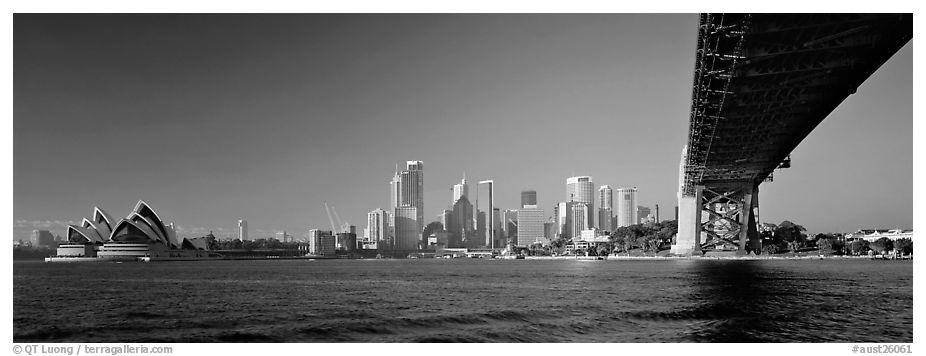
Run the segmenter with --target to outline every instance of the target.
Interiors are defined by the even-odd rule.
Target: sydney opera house
[[[71,225],[67,227],[67,243],[59,246],[55,257],[49,258],[52,261],[97,260],[134,260],[142,258],[147,259],[198,258],[209,257],[207,241],[203,238],[187,238],[179,239],[172,224],[166,224],[148,204],[140,200],[130,214],[125,218],[117,220],[99,207],[95,207],[91,219],[84,218],[79,226]]]

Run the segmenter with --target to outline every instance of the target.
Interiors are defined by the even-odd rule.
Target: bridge
[[[678,204],[678,233],[671,253],[683,255],[697,255],[710,248],[734,248],[741,254],[762,252],[756,224],[759,184],[772,180],[774,169],[790,167],[790,153],[809,133],[874,72],[912,38],[913,14],[701,14],[699,22],[688,139],[680,161]]]

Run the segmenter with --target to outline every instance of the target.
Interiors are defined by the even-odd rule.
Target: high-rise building
[[[311,229],[309,232],[309,253],[317,255],[332,255],[335,253],[336,243],[335,237],[332,233],[332,231],[327,231],[316,229]]]
[[[635,224],[639,223],[643,223],[647,222],[648,217],[650,216],[652,211],[650,208],[643,206],[637,206],[637,213],[636,217],[640,220],[635,221]]]
[[[522,190],[521,193],[521,208],[531,207],[536,208],[538,204],[537,201],[537,192],[534,190]]]
[[[448,242],[449,247],[456,248],[472,245],[475,237],[474,232],[473,206],[466,196],[461,196],[453,205],[448,223],[444,225],[450,236]]]
[[[389,246],[388,240],[389,216],[390,214],[386,211],[382,209],[376,209],[368,213],[366,233],[368,241],[373,244],[378,248],[384,248]]]
[[[599,198],[598,223],[598,228],[605,231],[612,231],[613,203],[613,189],[608,185],[602,185],[599,189]]]
[[[244,241],[248,240],[248,228],[247,221],[242,219],[238,219],[239,235],[239,241]]]
[[[567,178],[566,201],[571,202],[586,204],[586,216],[584,219],[588,224],[590,226],[594,226],[594,220],[593,216],[595,211],[594,206],[594,184],[591,177],[587,176],[576,176],[574,177]]]
[[[581,236],[582,231],[592,228],[589,220],[587,220],[589,207],[589,204],[579,203],[573,203],[571,207],[571,219],[569,229],[570,233],[569,237],[572,238]]]
[[[523,208],[517,210],[517,220],[516,241],[512,241],[518,246],[526,247],[536,242],[546,242],[545,225],[545,218],[543,209],[535,208]]]
[[[490,242],[487,246],[497,248],[503,248],[506,244],[506,239],[503,235],[502,230],[502,225],[501,212],[499,208],[493,208],[494,213],[492,219],[492,223],[494,227],[493,232],[493,237],[494,241]]]
[[[617,225],[615,228],[637,224],[639,220],[637,216],[637,188],[621,188],[617,189],[617,197],[618,201],[617,208]]]
[[[391,209],[406,207],[412,207],[417,209],[417,215],[414,221],[420,225],[415,228],[418,232],[422,231],[423,216],[424,212],[424,194],[423,161],[406,161],[406,169],[401,172],[397,170],[393,178],[390,182],[390,191]]]
[[[468,190],[468,184],[465,178],[465,173],[460,183],[453,186],[453,198],[452,202],[454,203],[462,197],[469,197]]]
[[[419,230],[420,222],[417,220],[419,215],[417,207],[398,207],[394,209],[393,217],[394,225],[394,249],[399,250],[414,250],[418,249],[419,235]]]
[[[57,243],[54,236],[50,231],[46,230],[33,230],[31,242],[33,247],[56,247]]]

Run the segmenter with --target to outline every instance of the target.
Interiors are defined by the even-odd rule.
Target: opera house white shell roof
[[[174,229],[170,226],[165,224],[154,210],[143,200],[139,200],[132,212],[126,217],[117,221],[110,215],[98,207],[94,207],[92,219],[84,218],[80,226],[70,224],[67,228],[67,238],[70,243],[101,243],[122,242],[145,243],[159,243],[171,248],[178,249],[182,248],[207,249],[203,241],[199,239],[187,239],[179,240]]]

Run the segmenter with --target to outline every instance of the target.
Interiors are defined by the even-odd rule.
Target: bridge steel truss
[[[912,14],[700,14],[698,29],[688,140],[680,169],[679,208],[679,231],[672,253],[697,254],[707,248],[732,245],[741,253],[761,251],[756,225],[758,212],[758,186],[764,181],[770,180],[774,169],[790,167],[790,153],[810,132],[887,60],[912,38]]]

